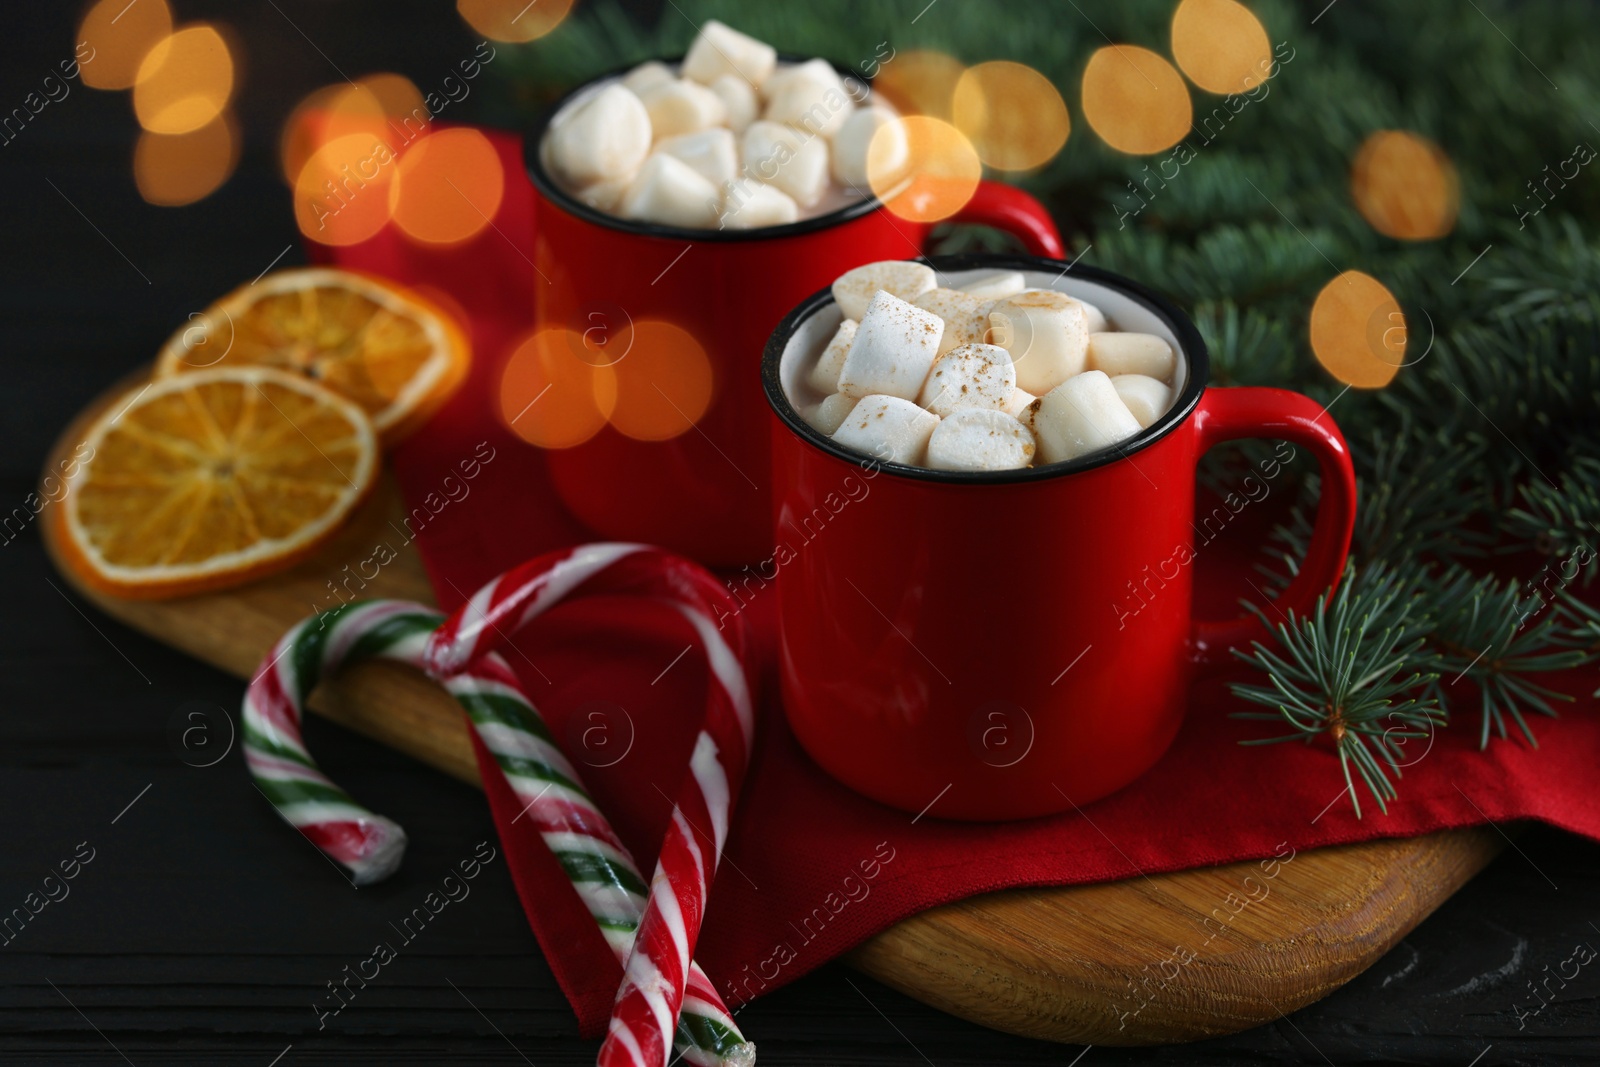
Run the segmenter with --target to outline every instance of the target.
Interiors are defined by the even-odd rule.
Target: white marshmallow
[[[880,185],[892,183],[909,161],[909,145],[904,123],[892,113],[877,106],[860,108],[850,115],[833,137],[833,175],[836,181],[848,188],[863,193],[870,192],[869,152],[875,140],[879,143],[875,153],[871,158],[879,171]]]
[[[651,85],[640,91],[639,96],[647,111],[655,138],[660,139],[693,132],[722,124],[727,119],[726,108],[719,96],[704,86],[689,80],[675,80],[670,82]]]
[[[601,181],[616,181],[635,173],[649,153],[652,131],[650,116],[639,98],[618,83],[603,88],[554,124],[548,139],[550,167],[567,185],[580,188]]]
[[[1173,389],[1155,378],[1139,374],[1115,375],[1110,379],[1119,397],[1138,422],[1141,428],[1147,428],[1163,415],[1171,405]]]
[[[1016,365],[1017,387],[1042,395],[1084,370],[1088,337],[1083,306],[1072,298],[1051,290],[1027,290],[995,303],[990,315],[989,341],[1008,349]]]
[[[912,301],[936,287],[935,272],[925,264],[909,261],[891,260],[872,263],[853,269],[838,277],[832,285],[832,293],[844,317],[860,320],[877,292],[883,290],[905,301]]]
[[[898,116],[898,112],[886,100],[880,101],[873,100],[871,86],[853,73],[846,73],[841,78],[841,83],[854,108],[874,106],[886,110],[893,116]]]
[[[677,80],[675,74],[663,63],[652,60],[640,64],[621,79],[621,84],[637,94],[653,86]]]
[[[878,291],[862,316],[841,370],[839,391],[857,397],[883,393],[910,401],[917,397],[936,357],[944,323],[936,315],[918,308],[886,291]]]
[[[1014,388],[1002,409],[1005,413],[1021,420],[1029,407],[1035,403],[1038,398],[1032,394],[1020,389]]]
[[[1110,378],[1102,372],[1096,370],[1082,373],[1057,386],[1041,398],[1032,421],[1042,461],[1048,463],[1062,462],[1108,447],[1137,434],[1141,428],[1137,420],[1121,400]]]
[[[828,67],[825,76],[792,77],[784,80],[778,89],[770,94],[762,116],[765,120],[786,123],[813,135],[831,137],[842,128],[855,110],[854,103],[837,74]]]
[[[1088,339],[1088,366],[1114,376],[1131,374],[1142,375],[1162,381],[1170,381],[1176,368],[1176,357],[1170,345],[1160,337],[1151,334],[1120,332],[1091,332]]]
[[[1102,332],[1110,329],[1107,318],[1097,306],[1090,303],[1074,297],[1065,297],[1083,309],[1087,329],[1089,333]],[[1025,294],[1051,292],[1054,290],[1026,288],[1020,291]]]
[[[832,437],[835,442],[883,461],[914,465],[923,463],[929,439],[939,424],[939,418],[903,398],[890,395],[868,395],[859,401]]]
[[[777,186],[803,207],[809,207],[820,199],[827,186],[829,174],[829,149],[825,139],[806,135],[780,123],[757,121],[748,126],[743,138],[743,164],[745,176]]]
[[[832,436],[844,422],[858,402],[856,398],[837,393],[831,395],[802,413],[807,423],[825,435]]]
[[[941,340],[940,356],[959,345],[985,343],[989,325],[989,315],[993,302],[981,299],[957,290],[936,288],[919,295],[912,301],[915,305],[940,316],[945,321],[945,330]]]
[[[918,397],[918,404],[944,418],[962,408],[980,408],[1002,411],[1015,390],[1015,372],[1008,352],[997,346],[985,344],[964,344],[936,358]]]
[[[845,358],[858,330],[858,323],[851,319],[843,319],[808,376],[808,383],[820,393],[829,394],[837,392]]]
[[[735,133],[742,133],[758,116],[760,108],[755,91],[749,83],[736,74],[722,74],[710,83],[709,89],[720,98],[725,106],[728,126]]]
[[[844,79],[847,89],[858,102],[858,107],[869,108],[883,112],[891,118],[901,118],[901,112],[888,97],[880,94],[874,95],[870,85],[859,81],[854,75],[847,75]]]
[[[577,199],[590,206],[607,213],[615,213],[625,192],[635,176],[631,175],[612,181],[597,182],[579,189],[573,192]]]
[[[729,183],[725,188],[719,225],[722,229],[753,229],[787,224],[799,220],[800,208],[791,197],[776,187],[751,179],[745,178]]]
[[[1111,328],[1107,318],[1097,306],[1082,300],[1077,300],[1080,306],[1084,309],[1087,329],[1090,334],[1109,331]]]
[[[733,180],[737,172],[738,156],[735,139],[731,131],[724,128],[711,128],[658,141],[655,151],[677,157],[718,187]]]
[[[837,72],[829,62],[821,58],[814,58],[806,61],[777,68],[759,87],[763,99],[770,100],[779,93],[793,85],[805,82],[844,89],[844,85]]]
[[[682,65],[684,76],[708,85],[721,75],[731,73],[737,75],[754,86],[761,86],[773,72],[776,65],[776,49],[711,18],[705,22],[690,47]]]
[[[690,228],[704,228],[716,224],[721,197],[716,187],[686,163],[672,155],[658,153],[650,156],[624,194],[618,209],[622,217]]]
[[[978,297],[989,300],[996,300],[1011,296],[1024,291],[1027,287],[1024,275],[1017,271],[998,271],[983,275],[960,286],[960,290]]]
[[[1037,423],[1038,416],[1042,406],[1042,398],[1036,397],[1013,416],[1033,434],[1037,442],[1041,437]],[[1019,394],[1024,392],[1018,389]],[[1013,399],[1017,399],[1014,395]]]
[[[927,447],[926,465],[934,469],[960,471],[989,471],[1022,468],[1031,463],[1036,450],[1036,443],[1030,431],[1014,418],[1000,411],[965,407],[941,420],[931,434]]]

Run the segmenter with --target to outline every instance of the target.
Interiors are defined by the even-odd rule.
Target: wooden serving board
[[[1186,1041],[1249,1029],[1317,1000],[1366,969],[1498,854],[1504,840],[1491,827],[1305,851],[1277,868],[1268,895],[1220,927],[1212,915],[1233,893],[1241,897],[1263,881],[1260,865],[1250,862],[1078,887],[1012,890],[984,895],[923,912],[873,937],[845,957],[853,967],[917,999],[984,1026],[1046,1040],[1112,1045],[1143,1045]],[[370,502],[320,554],[294,570],[235,590],[165,602],[120,600],[88,589],[62,569],[79,594],[122,623],[246,679],[282,633],[326,598],[325,576],[365,557],[378,530],[401,513],[398,491],[386,480]],[[480,785],[466,730],[453,700],[419,674],[398,665],[366,661],[318,688],[309,703],[311,710],[465,781]],[[363,590],[367,596],[434,601],[420,558],[409,545]],[[120,388],[68,426],[46,463],[46,471],[71,452],[88,421]],[[45,509],[46,545],[59,509]],[[1174,956],[1175,945],[1195,953],[1189,960]],[[1196,949],[1206,930],[1221,931]]]

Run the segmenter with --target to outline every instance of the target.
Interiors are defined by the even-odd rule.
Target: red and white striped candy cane
[[[251,683],[242,705],[244,754],[257,786],[283,817],[329,857],[348,870],[355,885],[371,884],[389,876],[400,864],[408,839],[396,823],[359,805],[316,767],[300,735],[303,702],[320,679],[350,660],[377,657],[415,664],[440,618],[436,610],[405,601],[353,602],[306,618],[281,638]]]
[[[673,809],[637,937],[626,962],[608,1033],[597,1062],[603,1067],[666,1067],[688,983],[692,953],[702,923],[706,902],[727,835],[732,803],[748,766],[754,734],[753,709],[746,663],[747,638],[738,604],[716,578],[692,562],[646,545],[601,543],[543,556],[512,570],[479,590],[435,632],[424,655],[429,673],[444,678],[503,645],[516,630],[561,601],[592,595],[634,595],[665,600],[691,623],[710,667],[705,716],[690,759],[690,768]],[[718,617],[735,620],[726,632],[718,627]]]
[[[555,745],[543,720],[503,657],[492,651],[441,683],[463,706],[481,742],[516,794],[524,817],[535,827],[597,923],[620,964],[625,966],[643,917],[649,888],[623,843],[587,793],[576,770]],[[700,1067],[748,1067],[755,1062],[755,1047],[746,1042],[716,989],[697,964],[692,963],[675,1042],[685,1062]]]

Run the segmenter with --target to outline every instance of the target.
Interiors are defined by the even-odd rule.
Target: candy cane
[[[446,677],[506,642],[512,632],[563,600],[590,595],[627,594],[663,598],[691,623],[710,666],[706,713],[691,756],[690,769],[673,809],[638,933],[627,959],[608,1032],[597,1062],[603,1067],[664,1067],[690,985],[692,950],[698,936],[709,891],[726,838],[732,802],[748,765],[754,731],[753,710],[744,662],[745,632],[739,620],[724,634],[716,622],[720,616],[739,619],[738,606],[720,582],[696,565],[652,547],[626,544],[596,544],[542,557],[511,571],[480,589],[433,635],[425,656],[431,672]]]
[[[344,605],[304,619],[281,638],[248,688],[242,707],[244,754],[256,784],[280,815],[336,863],[348,870],[355,885],[367,885],[389,877],[399,866],[408,839],[398,824],[361,806],[320,771],[301,740],[303,702],[322,676],[349,660],[378,657],[416,664],[441,615],[414,602],[372,601]]]
[[[381,657],[421,668],[430,633],[444,618],[437,611],[408,601],[372,601],[347,605],[303,620],[279,641],[247,693],[243,710],[246,758],[258,785],[285,818],[331,858],[351,871],[356,885],[380,881],[397,869],[407,841],[398,825],[359,806],[316,768],[300,737],[301,706],[320,677],[353,659]],[[627,960],[643,913],[644,881],[630,854],[584,790],[576,771],[555,746],[542,719],[504,660],[493,654],[441,683],[461,704],[481,740],[525,805],[523,810],[562,865],[621,964]],[[675,1042],[687,1062],[704,1067],[747,1067],[754,1062],[754,1045],[746,1042],[708,977],[692,963],[687,997]]]
[[[523,805],[521,818],[529,818],[560,863],[621,964],[626,965],[644,915],[646,884],[631,855],[581,785],[577,771],[555,745],[541,716],[528,700],[508,663],[497,653],[489,652],[468,668],[442,681],[468,713],[479,737]],[[674,1042],[687,1062],[705,1067],[750,1067],[755,1061],[755,1046],[744,1039],[720,995],[696,962],[689,965],[688,990]]]

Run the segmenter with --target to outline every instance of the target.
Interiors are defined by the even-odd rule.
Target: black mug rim
[[[530,180],[540,195],[567,213],[592,224],[634,235],[694,243],[732,243],[785,238],[813,233],[865,216],[882,206],[882,201],[870,189],[864,198],[826,213],[783,225],[740,230],[687,228],[618,217],[591,207],[560,187],[542,164],[540,148],[551,122],[574,98],[600,83],[620,78],[641,64],[632,63],[596,76],[567,92],[554,102],[537,118],[524,139],[524,161]],[[844,78],[851,78],[870,87],[871,81],[829,59],[830,65]],[[791,63],[809,62],[813,58],[779,52],[778,60]],[[654,60],[680,69],[684,56]]]
[[[1059,270],[1119,290],[1161,319],[1177,339],[1188,367],[1185,387],[1162,417],[1129,440],[1068,461],[997,472],[945,471],[879,460],[841,446],[806,423],[783,389],[780,371],[783,354],[800,324],[833,301],[831,286],[818,291],[797,305],[777,326],[765,346],[760,373],[768,402],[785,426],[807,444],[835,458],[857,465],[872,464],[875,469],[916,481],[965,485],[1003,485],[1051,480],[1095,469],[1127,458],[1169,435],[1193,413],[1204,391],[1209,373],[1209,355],[1204,340],[1192,320],[1163,295],[1127,277],[1098,268],[1032,256],[984,253],[917,258],[939,273],[983,268],[1040,272]]]

